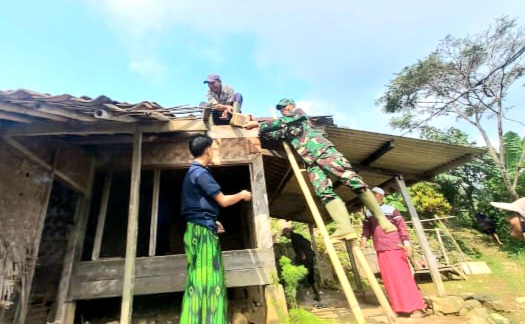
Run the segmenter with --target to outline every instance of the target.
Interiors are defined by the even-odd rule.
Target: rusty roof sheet
[[[22,89],[14,91],[0,91],[0,121],[27,123],[42,121],[67,122],[71,121],[94,122],[100,120],[107,120],[119,122],[132,122],[144,120],[153,120],[166,121],[172,119],[195,119],[202,118],[203,108],[184,105],[173,107],[163,107],[156,102],[144,101],[136,103],[119,102],[102,95],[93,99],[85,96],[77,97],[68,94],[58,95],[45,94],[29,90]]]

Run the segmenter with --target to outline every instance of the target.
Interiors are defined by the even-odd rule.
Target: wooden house
[[[77,323],[83,301],[121,298],[121,324],[131,317],[133,297],[183,291],[186,267],[182,242],[184,223],[179,214],[181,182],[192,159],[187,148],[187,138],[196,133],[206,133],[213,138],[217,158],[211,170],[226,194],[245,189],[252,190],[254,200],[222,210],[220,218],[227,231],[221,239],[228,288],[248,287],[244,296],[264,307],[263,288],[274,281],[276,273],[269,216],[313,223],[285,157],[276,143],[260,143],[255,130],[210,125],[202,119],[202,109],[193,107],[164,108],[152,102],[120,103],[103,96],[95,99],[65,95],[53,96],[24,90],[0,92],[0,250],[0,323],[43,323],[47,320],[70,324]],[[370,185],[392,185],[395,178],[413,182],[426,179],[470,160],[479,150],[386,135],[336,128],[329,117],[320,117],[316,120],[324,126],[329,138],[342,150]],[[356,199],[348,189],[338,187],[338,191],[350,206]]]

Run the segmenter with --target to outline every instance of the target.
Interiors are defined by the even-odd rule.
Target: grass
[[[339,323],[339,322],[329,319],[321,319],[317,317],[313,314],[303,308],[295,308],[290,310],[290,324],[334,324]]]

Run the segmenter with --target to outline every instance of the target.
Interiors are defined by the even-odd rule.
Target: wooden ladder
[[[298,182],[316,224],[322,236],[331,262],[341,286],[343,290],[349,306],[358,324],[362,324],[367,323],[347,277],[338,257],[321,215],[302,172],[306,170],[300,168],[291,148],[288,143],[283,141],[283,146],[295,176]],[[397,324],[396,317],[390,306],[390,305],[379,285],[359,246],[357,239],[351,240],[352,253],[357,262],[364,271],[371,287],[379,302],[383,309],[389,324]],[[275,119],[275,112],[271,110],[272,115]]]

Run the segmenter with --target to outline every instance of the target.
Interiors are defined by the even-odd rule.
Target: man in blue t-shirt
[[[186,324],[201,323],[203,318],[206,318],[206,323],[221,324],[227,324],[227,298],[221,250],[217,234],[225,231],[222,225],[218,222],[219,206],[224,208],[242,201],[251,201],[251,194],[247,189],[231,195],[224,195],[219,185],[206,167],[213,160],[212,139],[205,135],[196,135],[189,140],[189,148],[194,159],[183,181],[182,194],[182,214],[187,222],[187,227],[184,237],[185,252],[187,261],[187,274],[182,307],[181,322]]]

